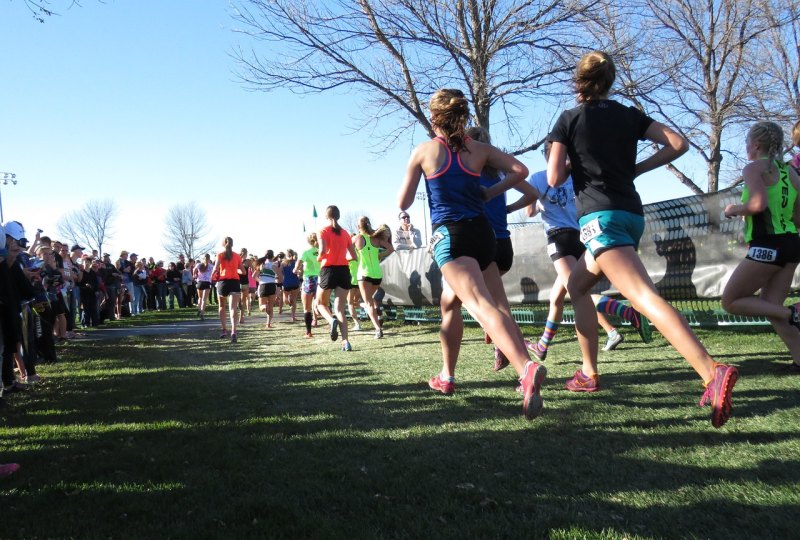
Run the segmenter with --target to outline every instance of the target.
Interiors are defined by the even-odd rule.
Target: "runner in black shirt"
[[[600,388],[597,370],[597,315],[589,292],[603,273],[621,294],[630,300],[634,308],[650,319],[664,336],[692,366],[703,379],[706,389],[700,403],[712,402],[712,426],[719,427],[727,421],[731,412],[731,391],[738,377],[737,368],[714,362],[681,315],[660,296],[637,254],[638,244],[644,229],[644,219],[640,200],[633,183],[637,176],[670,162],[688,150],[688,143],[676,132],[639,111],[608,99],[608,93],[615,79],[615,66],[607,53],[594,52],[584,55],[577,65],[575,85],[579,106],[561,114],[550,136],[552,146],[548,163],[548,185],[559,186],[572,173],[576,192],[581,238],[587,249],[572,272],[567,287],[575,309],[575,323],[583,358],[583,366],[565,386],[572,391],[595,391]],[[658,144],[659,150],[640,162],[636,162],[638,140],[648,140]],[[568,171],[567,156],[572,167]]]

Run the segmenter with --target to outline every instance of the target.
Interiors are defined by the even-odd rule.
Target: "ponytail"
[[[326,208],[326,218],[332,222],[331,226],[334,233],[338,236],[342,230],[338,223],[338,219],[340,218],[340,212],[337,206],[331,205]]]
[[[232,257],[233,253],[233,239],[230,237],[225,237],[223,241],[223,245],[225,249],[223,256],[224,260],[230,261]]]

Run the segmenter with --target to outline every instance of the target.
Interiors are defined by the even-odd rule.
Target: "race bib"
[[[557,253],[557,244],[555,243],[549,243],[547,246],[547,252],[548,256],[551,256]]]
[[[599,217],[588,222],[581,227],[580,234],[580,241],[585,244],[602,233],[602,229],[600,225]]]
[[[440,232],[437,231],[432,235],[430,239],[430,243],[431,247],[434,247],[438,242],[444,238],[444,235]]]
[[[777,260],[778,251],[774,249],[759,247],[751,247],[748,251],[747,258],[753,260],[760,262],[773,262]]]

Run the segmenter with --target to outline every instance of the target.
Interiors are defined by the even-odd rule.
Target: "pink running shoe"
[[[532,353],[540,361],[545,361],[548,351],[548,349],[543,348],[540,346],[538,341],[534,342],[529,341],[525,339],[525,345],[528,351]]]
[[[595,374],[591,376],[587,376],[583,374],[582,370],[578,369],[575,373],[573,378],[565,384],[565,388],[573,392],[594,392],[599,390],[599,375]]]
[[[508,359],[502,352],[499,348],[495,347],[494,352],[495,360],[493,368],[494,371],[499,371],[507,367],[510,363]]]
[[[699,403],[700,406],[704,406],[710,401],[712,409],[712,423],[713,427],[718,428],[725,424],[730,417],[732,412],[731,395],[732,390],[738,379],[738,370],[736,367],[714,362],[714,377],[708,385]]]
[[[15,463],[11,463],[9,464],[0,464],[0,479],[10,475],[20,469],[20,465]]]
[[[520,383],[523,391],[523,413],[526,419],[531,420],[541,415],[543,405],[543,401],[540,392],[541,386],[546,376],[547,372],[546,368],[542,365],[530,360],[526,365],[523,375],[520,379]]]
[[[446,395],[452,395],[455,390],[455,383],[450,381],[445,381],[441,379],[440,374],[437,374],[429,380],[429,387],[434,390],[442,393]]]

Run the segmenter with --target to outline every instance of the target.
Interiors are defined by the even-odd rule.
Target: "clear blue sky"
[[[321,215],[326,205],[337,204],[343,213],[367,211],[375,225],[382,222],[397,226],[396,195],[413,142],[409,140],[381,158],[368,152],[368,133],[350,133],[359,104],[355,92],[301,97],[284,91],[267,93],[246,91],[237,80],[230,52],[238,43],[249,46],[247,39],[234,31],[227,1],[151,0],[110,0],[102,4],[88,0],[41,23],[35,21],[21,0],[0,0],[0,34],[3,38],[0,95],[0,170],[17,173],[18,185],[0,186],[5,219],[22,221],[31,239],[37,227],[56,238],[56,220],[90,199],[114,198],[120,210],[114,233],[103,249],[115,256],[123,249],[158,258],[166,257],[161,234],[168,207],[193,200],[206,211],[215,241],[228,234],[252,252],[305,248],[303,225],[314,231],[313,205]],[[636,181],[645,203],[690,194],[667,173],[652,173]],[[520,157],[533,172],[545,166],[538,152]],[[422,228],[423,208],[418,201],[411,209],[412,221]]]

